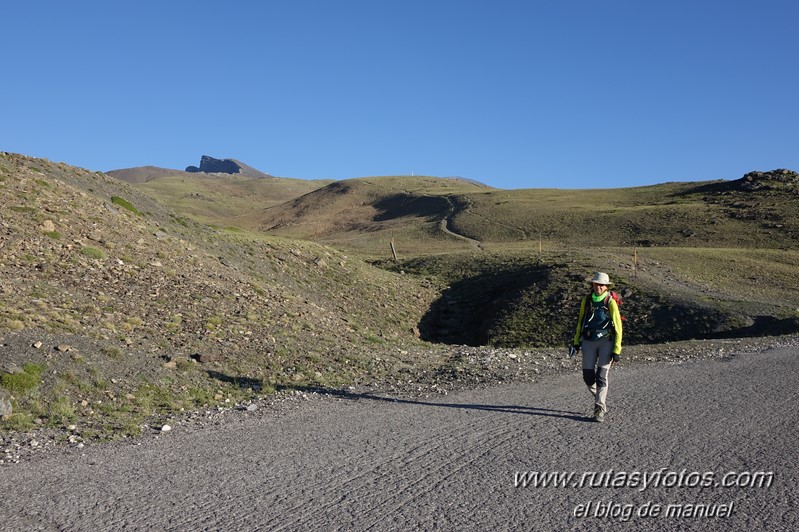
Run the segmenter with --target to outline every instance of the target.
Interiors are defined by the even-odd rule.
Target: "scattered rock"
[[[4,396],[0,395],[0,419],[4,420],[4,421],[9,419],[13,411],[11,402]]]
[[[172,428],[170,425],[166,424],[162,426],[160,430],[162,432],[168,432],[172,430]]]
[[[72,350],[72,346],[65,344],[59,344],[55,349],[60,352],[68,352]]]
[[[40,341],[37,341],[33,343],[32,346],[33,347],[37,349],[40,349],[43,345],[44,344]]]
[[[0,372],[9,374],[13,375],[22,373],[25,371],[21,367],[16,364],[12,362],[7,362],[9,363],[0,364]]]

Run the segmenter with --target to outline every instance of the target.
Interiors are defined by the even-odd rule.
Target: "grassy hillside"
[[[222,177],[203,174],[182,172],[178,175],[166,175],[135,185],[138,189],[158,199],[184,215],[203,223],[224,227],[234,226],[243,229],[256,229],[260,224],[257,214],[266,207],[281,204],[330,183],[323,180],[317,181],[283,178],[250,178],[231,175]]]
[[[483,185],[459,179],[447,179],[419,176],[385,176],[339,181],[283,204],[264,209],[260,214],[260,229],[265,232],[296,238],[309,239],[360,253],[384,255],[389,254],[389,241],[394,240],[403,253],[426,253],[430,250],[460,250],[469,248],[469,244],[442,231],[441,224],[457,208],[450,199],[459,195],[489,190]]]
[[[765,175],[759,178],[765,188],[747,191],[740,182],[674,183],[637,188],[594,190],[537,190],[491,191],[480,194],[463,195],[459,200],[462,207],[454,218],[452,225],[456,231],[482,241],[501,242],[542,240],[548,247],[564,249],[580,247],[625,246],[736,247],[799,248],[799,180],[792,174],[784,189],[766,188],[777,182],[778,175]]]
[[[440,252],[525,245],[557,250],[606,247],[654,247],[658,246],[799,249],[799,178],[791,171],[774,171],[736,180],[699,183],[674,183],[623,189],[575,190],[549,189],[499,190],[460,180],[404,176],[354,179],[333,183],[280,204],[264,202],[260,213],[244,202],[237,217],[235,204],[226,214],[239,225],[283,236],[317,241],[368,256],[386,257],[391,239],[405,255],[425,255],[432,249]],[[208,212],[214,211],[214,205],[204,205]],[[158,197],[166,197],[162,192],[151,190]]]
[[[21,155],[0,155],[0,333],[3,343],[0,394],[10,394],[15,413],[9,423],[21,429],[37,418],[56,425],[67,419],[116,423],[132,433],[145,417],[159,411],[215,404],[255,388],[262,391],[289,384],[339,385],[389,371],[402,346],[419,344],[412,332],[436,294],[428,284],[381,270],[322,245],[202,226],[174,213],[132,187],[105,175]],[[54,414],[53,403],[60,401],[59,414]]]
[[[797,290],[791,274],[796,267],[799,238],[799,175],[783,169],[765,173],[754,172],[738,180],[697,183],[673,183],[624,189],[572,190],[548,189],[500,190],[460,180],[403,176],[354,179],[333,183],[286,202],[261,210],[260,229],[266,233],[321,242],[374,260],[384,268],[425,277],[444,293],[428,310],[419,325],[423,338],[436,342],[502,346],[559,345],[567,342],[575,307],[585,289],[583,279],[595,270],[606,270],[620,280],[620,290],[628,294],[629,330],[625,338],[632,343],[741,335],[778,334],[797,330]],[[401,260],[391,261],[389,241],[393,242]]]
[[[799,330],[797,175],[789,172],[756,173],[740,180],[595,191],[532,190],[502,191],[461,180],[403,176],[356,179],[332,183],[287,180],[165,176],[137,186],[61,163],[4,153],[0,155],[0,411],[11,401],[13,413],[0,428],[65,427],[79,422],[83,438],[136,433],[154,416],[220,405],[285,387],[336,386],[369,382],[412,382],[408,376],[437,385],[443,377],[480,382],[493,370],[529,377],[521,365],[511,371],[504,356],[473,356],[448,346],[557,347],[567,344],[591,271],[608,271],[624,298],[626,346],[684,339],[779,334]],[[401,260],[389,259],[388,241],[394,240]]]

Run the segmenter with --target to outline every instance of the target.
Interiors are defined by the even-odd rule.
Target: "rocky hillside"
[[[68,416],[100,414],[95,402],[123,411],[150,412],[161,402],[188,405],[211,402],[220,386],[270,388],[288,384],[342,384],[391,366],[387,361],[420,345],[413,332],[436,293],[433,288],[411,278],[383,271],[320,245],[217,230],[186,220],[128,185],[106,175],[22,155],[3,153],[0,157],[0,339],[5,387],[17,409],[32,419],[46,414],[56,396],[74,398],[63,406]],[[45,383],[34,392],[13,384],[29,372]]]

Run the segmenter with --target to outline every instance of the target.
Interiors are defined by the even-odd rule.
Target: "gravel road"
[[[799,445],[798,356],[794,346],[726,358],[613,368],[607,422],[601,425],[585,420],[592,406],[579,374],[556,375],[534,384],[502,386],[461,392],[430,400],[394,399],[374,393],[319,397],[287,406],[284,412],[247,412],[221,425],[180,429],[137,442],[102,445],[61,451],[37,460],[0,469],[0,529],[9,530],[504,530],[602,529],[612,526],[640,530],[799,530]],[[563,486],[535,487],[527,472],[573,473]]]

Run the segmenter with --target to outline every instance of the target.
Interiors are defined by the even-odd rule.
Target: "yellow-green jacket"
[[[621,355],[623,330],[621,317],[617,302],[612,298],[609,291],[606,292],[607,300],[606,302],[610,320],[612,324],[611,331],[611,340],[613,343],[612,353]],[[591,305],[590,299],[592,294],[588,293],[582,300],[576,329],[573,341],[574,346],[581,344],[587,305]]]

